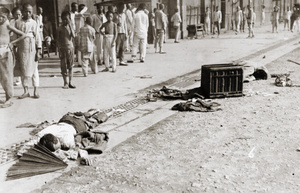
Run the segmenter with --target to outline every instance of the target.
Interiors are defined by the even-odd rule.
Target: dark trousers
[[[119,61],[122,62],[124,61],[124,48],[126,41],[126,37],[125,33],[119,33],[117,37],[116,44],[116,53],[119,58]]]

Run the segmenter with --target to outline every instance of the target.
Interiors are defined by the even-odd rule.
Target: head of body
[[[4,7],[0,6],[0,25],[3,25],[7,20],[10,13],[8,9]]]
[[[33,8],[30,4],[27,3],[23,5],[22,8],[22,12],[23,18],[24,20],[28,20],[28,19],[32,18]]]
[[[78,4],[74,2],[71,4],[71,12],[76,13],[74,12],[78,12]]]
[[[219,7],[217,5],[215,10],[216,12],[219,11]]]
[[[247,5],[248,10],[250,11],[251,10],[251,6],[249,5]]]
[[[15,7],[14,9],[13,7],[12,14],[14,19],[16,20],[21,19],[22,16],[21,9],[17,7]]]
[[[42,15],[43,11],[42,7],[38,7],[37,10],[37,15]]]
[[[99,5],[97,5],[97,10],[98,14],[103,14],[104,13],[104,9],[103,6]]]
[[[49,20],[48,16],[44,16],[43,19],[43,23],[45,23],[46,24]]]
[[[105,15],[108,21],[108,22],[112,22],[113,20],[113,12],[108,11]]]
[[[110,5],[109,7],[108,5],[108,12],[114,13],[114,7]]]
[[[126,7],[129,11],[130,10],[132,9],[132,5],[130,3],[126,5]]]
[[[157,8],[154,8],[153,11],[154,14],[157,10]]]
[[[85,4],[80,4],[78,7],[78,12],[80,12],[85,8]]]
[[[176,7],[174,11],[176,12],[174,13],[177,13],[179,12],[179,9],[177,8]]]
[[[237,6],[237,11],[239,12],[241,10],[240,6]]]
[[[68,25],[70,22],[71,18],[70,17],[70,13],[67,11],[63,11],[61,15],[62,23],[64,26]]]
[[[290,7],[288,5],[287,7],[287,11],[290,11]]]
[[[209,7],[206,7],[206,11],[208,12],[209,11]]]
[[[159,4],[159,9],[163,11],[165,7],[164,4]]]
[[[90,17],[86,17],[85,24],[86,22],[86,24],[91,26],[92,24],[92,18]]]
[[[56,137],[52,134],[46,134],[40,139],[39,143],[44,146],[52,152],[56,151],[56,150],[61,148],[61,146],[60,142],[57,137]]]
[[[120,14],[124,12],[124,9],[125,7],[123,3],[121,3],[117,5],[117,12]]]
[[[146,7],[145,3],[141,3],[141,5],[140,3],[136,11],[136,12],[140,11],[144,11],[146,8]]]

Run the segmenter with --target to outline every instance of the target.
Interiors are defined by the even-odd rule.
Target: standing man
[[[40,39],[43,43],[44,40],[43,35],[43,18],[42,13],[43,15],[43,11],[42,7],[38,7],[37,12],[36,20],[38,27],[39,30],[37,31],[39,31]]]
[[[237,7],[237,11],[235,17],[236,34],[239,33],[240,33],[240,28],[243,17],[243,14],[241,9],[238,5]]]
[[[291,14],[292,14],[289,7],[287,7],[287,10],[284,15],[284,30],[285,30],[287,26],[287,30],[290,31],[291,19]]]
[[[163,12],[164,6],[164,4],[159,4],[159,10],[156,11],[155,16],[155,26],[156,30],[155,47],[155,53],[159,53],[164,54],[167,52],[163,51],[163,46],[164,36],[166,29],[166,25],[165,17]],[[158,48],[159,45],[159,50]]]
[[[220,32],[220,25],[222,21],[222,14],[217,5],[215,10],[214,17],[214,27],[213,34],[215,34],[215,27],[217,27],[218,36],[219,38]]]
[[[274,33],[274,30],[277,34],[278,32],[279,16],[279,14],[277,6],[275,6],[273,11],[271,15],[272,29],[272,33]]]
[[[157,8],[154,8],[152,13],[151,14],[150,18],[151,26],[152,33],[153,37],[153,41],[154,47],[154,49],[156,45],[155,44],[156,35],[155,20],[155,14],[157,10]]]
[[[210,34],[210,24],[211,26],[210,12],[209,7],[206,7],[205,16],[205,21],[204,26],[205,34],[208,35]]]
[[[133,36],[134,20],[134,14],[132,10],[132,6],[131,4],[127,4],[126,7],[127,8],[125,12],[126,16],[127,32],[128,35],[126,45],[127,43],[126,48],[126,50],[131,52],[132,51],[133,41]]]
[[[175,41],[173,42],[178,43],[179,43],[178,39],[180,34],[180,25],[182,21],[180,16],[178,8],[175,9],[175,14],[172,16],[171,21],[172,23],[173,21],[173,26],[175,29]]]
[[[254,18],[253,10],[251,6],[249,5],[247,5],[248,11],[247,20],[249,32],[248,38],[254,38],[254,32],[253,28]]]
[[[96,61],[95,63],[94,49],[95,31],[93,27],[91,25],[92,21],[91,17],[87,17],[85,23],[85,24],[80,30],[79,35],[78,33],[79,41],[79,48],[82,54],[82,70],[85,78],[86,77],[88,76],[88,67],[90,63],[91,67],[91,68],[94,74],[98,73],[98,67]]]
[[[32,81],[34,89],[34,98],[39,98],[38,89],[39,84],[38,61],[38,50],[41,49],[40,38],[39,33],[39,29],[36,22],[32,19],[33,7],[27,3],[23,5],[23,17],[21,20],[17,20],[15,24],[16,28],[25,33],[27,37],[18,43],[17,48],[18,49],[17,54],[18,62],[20,66],[21,70],[21,77],[24,90],[23,95],[19,96],[18,99],[23,99],[30,96],[29,91],[29,82]]]
[[[73,41],[75,42],[73,43],[75,48],[74,52],[75,52],[77,58],[78,64],[78,66],[81,66],[81,55],[79,51],[78,52],[77,44],[78,40],[77,42],[76,26],[75,17],[78,13],[78,4],[75,2],[74,1],[71,5],[71,10],[70,14],[71,20],[71,25],[73,29],[75,32],[75,37]]]
[[[137,9],[134,18],[134,24],[135,22],[134,29],[133,47],[132,56],[132,60],[129,61],[132,62],[136,59],[137,52],[140,47],[140,62],[145,62],[146,52],[147,36],[148,32],[149,22],[148,16],[145,12],[146,6],[144,3],[141,3]]]
[[[126,16],[124,12],[124,8],[125,8],[124,4],[118,4],[116,17],[117,17],[116,21],[118,34],[117,36],[116,43],[116,53],[119,59],[119,65],[127,66],[127,63],[125,63],[124,58],[124,50],[127,38],[127,29],[126,20]]]
[[[95,42],[96,48],[96,64],[101,65],[104,60],[103,59],[103,36],[100,32],[100,28],[102,24],[106,22],[107,20],[104,14],[104,8],[100,4],[96,4],[97,9],[97,13],[92,16],[92,27],[95,29],[96,33],[96,38]]]

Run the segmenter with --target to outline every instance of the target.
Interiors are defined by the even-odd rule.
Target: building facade
[[[233,17],[237,6],[243,7],[247,7],[247,5],[251,5],[256,13],[256,22],[259,26],[261,19],[262,7],[265,6],[265,14],[266,16],[265,23],[270,22],[270,16],[274,6],[278,6],[280,10],[280,16],[281,20],[288,7],[292,8],[296,3],[300,3],[300,0],[136,0],[133,4],[136,8],[140,2],[145,2],[149,13],[161,3],[165,4],[165,9],[164,11],[167,15],[170,22],[172,16],[175,12],[175,8],[178,8],[183,21],[181,26],[182,38],[186,37],[188,33],[187,28],[188,25],[197,25],[203,23],[204,23],[205,10],[207,6],[211,11],[211,18],[216,6],[218,6],[222,13],[222,19],[221,28],[224,30],[233,30]],[[109,0],[0,0],[0,5],[3,4],[10,9],[17,6],[20,6],[25,3],[30,3],[33,7],[35,12],[37,7],[40,6],[44,9],[44,15],[48,16],[56,29],[61,21],[60,18],[60,14],[65,10],[70,10],[71,3],[75,2],[79,4],[84,4],[88,7],[88,11],[91,15],[96,12],[94,4],[96,3],[108,1]],[[174,31],[171,27],[171,23],[169,22],[169,26],[167,32],[167,38],[174,38]]]

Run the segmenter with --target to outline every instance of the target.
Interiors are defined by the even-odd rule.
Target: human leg
[[[139,41],[140,43],[141,60],[141,62],[144,62],[145,61],[146,53],[147,38],[147,36],[143,37],[140,37]]]
[[[68,88],[68,82],[67,77],[68,75],[67,68],[68,70],[67,65],[67,50],[63,49],[61,49],[59,53],[60,61],[61,73],[63,78],[64,84],[63,88],[66,89]]]
[[[5,48],[5,49],[2,50],[6,50],[4,54],[1,53],[2,56],[0,58],[0,78],[1,84],[5,92],[6,97],[6,101],[4,102],[5,106],[1,105],[1,107],[7,107],[11,105],[12,105],[11,98],[12,100],[13,94],[13,56],[11,51]],[[0,52],[2,52],[1,50]]]
[[[120,34],[118,35],[119,38],[119,35],[120,35],[119,44],[119,57],[120,65],[125,65],[124,58],[124,50],[125,52],[124,48],[126,40],[125,41],[126,37],[125,39],[125,34]]]
[[[108,38],[104,38],[103,45],[104,50],[103,48],[104,53],[103,54],[104,62],[106,69],[105,67],[104,71],[108,71],[109,69],[109,50],[111,46],[111,44],[109,44]]]
[[[84,77],[87,77],[88,75],[88,69],[90,58],[91,53],[89,52],[85,52],[87,53],[82,53],[82,70]]]
[[[135,58],[136,60],[137,53],[139,46],[139,40],[137,36],[138,35],[134,35],[133,40],[132,54],[131,58],[131,62],[134,62]]]
[[[164,53],[163,49],[164,35],[165,37],[164,32],[164,30],[159,30],[158,37],[159,35],[159,51],[160,53]]]
[[[75,88],[77,87],[72,84],[73,75],[73,71],[74,55],[74,49],[68,49],[67,54],[66,52],[67,56],[67,66],[69,77],[69,85],[68,83],[69,88]]]
[[[36,62],[36,67],[33,74],[32,78],[32,82],[34,89],[34,96],[32,97],[36,98],[40,98],[39,93],[38,95],[39,80],[38,64],[38,62]]]

